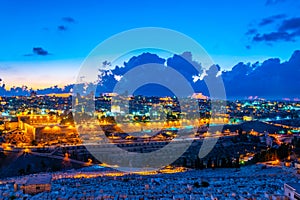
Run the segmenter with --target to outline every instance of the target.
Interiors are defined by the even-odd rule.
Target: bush
[[[9,197],[9,200],[13,200],[16,199],[16,196],[13,195]]]
[[[205,181],[202,181],[201,183],[202,187],[209,187],[209,183]]]
[[[199,183],[200,182],[196,182],[193,184],[195,188],[197,188],[201,187]]]

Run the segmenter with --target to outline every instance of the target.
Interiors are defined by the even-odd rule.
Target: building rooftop
[[[38,175],[36,176],[32,176],[28,178],[25,184],[25,185],[29,185],[44,184],[50,184],[52,179],[52,176],[50,175]]]
[[[285,184],[293,188],[294,190],[295,188],[295,193],[296,191],[299,195],[300,193],[300,183],[290,182],[289,182]]]

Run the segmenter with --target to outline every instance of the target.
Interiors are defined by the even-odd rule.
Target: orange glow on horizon
[[[17,83],[20,81],[16,81],[13,83],[8,83],[5,81],[4,81],[6,85],[5,87],[7,91],[8,90],[9,90],[14,87],[18,87],[27,86],[29,90],[30,89],[36,90],[39,89],[45,89],[53,87],[57,85],[60,88],[62,88],[66,86],[67,85],[73,84],[71,82],[67,83],[68,82],[64,83],[58,83],[60,84],[52,83],[48,84],[46,83],[42,84],[44,83],[34,83],[30,82],[26,83],[27,82]]]

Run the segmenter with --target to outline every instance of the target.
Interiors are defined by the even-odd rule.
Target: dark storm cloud
[[[56,28],[60,31],[67,31],[68,29],[66,26],[62,25],[61,25]]]
[[[253,41],[258,42],[264,41],[267,42],[285,41],[295,41],[295,36],[292,34],[285,32],[270,32],[272,33],[261,34],[257,34],[253,37]]]
[[[64,17],[62,18],[63,24],[58,26],[57,25],[57,29],[60,31],[67,31],[69,28],[68,29],[69,25],[76,23],[75,19],[71,17]]]
[[[241,62],[236,65],[229,71],[223,71],[220,77],[223,79],[227,97],[233,99],[243,99],[249,96],[258,96],[264,98],[282,98],[287,97],[292,98],[300,95],[300,91],[297,86],[300,85],[300,70],[299,66],[300,60],[300,51],[295,51],[289,60],[285,62],[281,62],[279,58],[272,58],[260,63],[243,63]],[[215,76],[221,71],[220,66],[216,65],[211,66],[206,72],[207,76],[203,80],[193,81],[192,77],[198,72],[192,65],[197,65],[202,66],[198,63],[189,63],[192,61],[192,54],[188,52],[178,55],[174,55],[166,60],[167,67],[171,67],[183,75],[193,88],[195,92],[201,92],[204,94],[209,96],[209,92],[205,81],[209,80],[218,81],[218,77]],[[106,83],[97,88],[103,89],[103,86],[110,86],[115,84],[116,82],[113,75],[122,75],[132,68],[141,64],[149,63],[163,63],[166,61],[153,54],[146,53],[131,58],[128,62],[124,63],[124,67],[117,67],[109,73],[109,75],[104,76],[103,82]],[[146,89],[138,91],[145,94],[148,92]],[[156,94],[164,94],[164,91],[157,91]],[[105,89],[110,91],[110,87]]]
[[[252,64],[241,62],[234,66],[231,70],[222,72],[221,76],[216,76],[221,70],[220,66],[216,65],[211,66],[206,72],[207,76],[203,80],[193,81],[192,76],[198,72],[193,65],[199,65],[198,67],[202,66],[198,63],[192,60],[192,53],[186,52],[180,55],[174,55],[166,60],[155,54],[148,53],[144,53],[138,56],[134,56],[126,62],[121,67],[117,66],[112,70],[101,71],[103,75],[100,83],[101,87],[97,87],[97,94],[104,92],[112,92],[117,81],[114,77],[115,75],[122,76],[132,69],[141,65],[149,63],[157,63],[162,65],[162,74],[165,68],[165,63],[183,75],[193,88],[195,92],[201,92],[205,95],[210,95],[205,82],[207,80],[218,81],[222,77],[225,88],[227,98],[232,99],[244,99],[250,96],[258,96],[262,98],[275,99],[281,99],[285,97],[292,98],[300,96],[300,91],[298,86],[300,85],[300,70],[299,66],[300,60],[300,51],[295,51],[289,60],[285,62],[280,61],[278,58],[271,58],[261,63],[257,62]],[[38,94],[61,93],[70,92],[73,85],[70,85],[63,88],[59,88],[57,86],[36,91]],[[0,86],[0,93],[8,96],[13,95],[30,95],[30,90],[23,90],[17,87],[12,90],[7,90],[3,87]],[[39,47],[34,50],[35,54],[42,55],[48,54],[48,52]],[[160,89],[154,93],[157,95],[166,95],[164,89]],[[138,91],[142,94],[147,94],[149,88],[144,88]],[[137,74],[138,78],[142,78],[146,74]],[[176,81],[171,78],[170,81]],[[107,61],[104,65],[109,64]],[[194,62],[196,63],[190,63],[190,61]]]
[[[296,18],[293,18],[285,20],[284,20],[279,28],[280,31],[293,31],[297,30],[296,31],[300,30],[300,17]]]
[[[69,23],[75,23],[75,19],[71,17],[64,17],[63,16],[62,21]]]
[[[261,63],[249,64],[240,63],[233,67],[231,71],[225,72],[224,71],[222,75],[224,82],[227,94],[227,96],[234,98],[235,97],[244,97],[253,95],[262,97],[271,98],[295,97],[300,94],[298,87],[300,83],[300,70],[299,66],[300,60],[300,51],[295,51],[289,60],[285,62],[281,62],[280,59],[276,58],[269,59]]]
[[[32,49],[32,53],[28,54],[24,54],[24,56],[32,56],[36,55],[41,56],[46,56],[51,55],[50,53],[41,47],[35,47]]]
[[[263,26],[271,24],[275,22],[276,22],[276,20],[282,19],[286,17],[286,15],[282,14],[278,14],[280,15],[276,15],[272,16],[262,19],[260,23],[259,22],[259,26]]]
[[[34,47],[33,49],[33,53],[37,55],[46,56],[51,54],[47,53],[49,52],[40,47]]]
[[[176,54],[172,57],[167,59],[167,66],[171,67],[180,73],[190,82],[194,81],[193,80],[193,76],[196,76],[202,73],[203,71],[201,64],[193,60],[193,58],[191,52],[185,52],[180,55],[176,55]]]
[[[123,63],[123,66],[117,66],[112,70],[100,70],[99,76],[100,82],[98,83],[102,86],[97,88],[97,93],[102,93],[109,92],[113,91],[115,85],[116,85],[117,81],[115,77],[116,76],[121,76],[125,74],[136,67],[141,66],[145,64],[154,63],[163,65],[164,64],[166,60],[162,58],[155,54],[148,53],[144,53],[137,56],[135,56],[131,57],[128,61]],[[110,62],[106,61],[105,60],[102,64],[103,67],[106,68],[106,66],[110,66],[111,64]],[[141,73],[142,74],[137,74],[137,79],[141,79],[141,77],[146,75]]]
[[[123,75],[132,69],[136,67],[141,66],[145,64],[154,63],[161,64],[162,68],[161,69],[161,73],[164,74],[166,69],[165,64],[169,67],[172,68],[178,72],[189,82],[193,83],[193,76],[199,76],[202,72],[202,68],[201,64],[193,60],[191,52],[185,52],[179,55],[176,54],[166,60],[162,58],[155,54],[149,53],[144,53],[137,56],[134,56],[126,62],[124,62],[124,67],[115,66],[117,67],[109,72],[110,71],[101,71],[102,76],[101,79],[101,87],[96,88],[98,93],[108,92],[112,90],[117,82],[115,76],[121,76]],[[142,88],[137,91],[145,94],[149,94],[150,89],[146,87]],[[137,74],[137,80],[143,79],[143,76],[147,76],[146,74]],[[156,90],[157,94],[161,95],[165,94],[166,90]],[[171,76],[169,79],[165,81],[170,81],[171,84],[173,80]],[[107,66],[107,62],[102,64]]]
[[[166,60],[160,58],[155,54],[146,53],[132,57],[129,61],[124,63],[124,67],[117,67],[109,73],[103,77],[101,87],[98,87],[98,92],[110,92],[117,81],[114,79],[114,75],[119,75],[121,76],[136,66],[148,63],[166,63],[168,67],[171,67],[183,75],[193,88],[195,92],[200,92],[206,95],[210,95],[205,81],[209,80],[218,81],[221,77],[223,80],[226,92],[226,96],[230,99],[243,99],[252,96],[258,96],[264,98],[280,98],[288,97],[291,98],[300,96],[300,91],[297,86],[300,85],[300,70],[299,66],[300,60],[300,51],[295,51],[289,60],[285,62],[281,62],[279,58],[272,58],[260,63],[243,63],[241,62],[236,65],[229,71],[223,71],[221,76],[216,76],[221,70],[220,66],[216,65],[211,66],[206,72],[207,76],[202,80],[194,82],[192,77],[198,72],[189,61],[192,61],[192,54],[188,52],[178,55],[174,55]],[[142,94],[149,94],[149,88],[138,90]],[[162,89],[156,92],[157,95],[162,95],[166,93]],[[137,76],[143,76],[143,74],[139,75]]]
[[[252,41],[257,42],[276,42],[280,41],[291,42],[295,42],[300,35],[300,17],[293,18],[282,20],[285,16],[283,15],[277,15],[275,16],[269,17],[264,19],[260,22],[259,26],[263,26],[277,22],[280,23],[278,27],[274,28],[275,30],[270,32],[264,33],[259,33],[253,34]],[[249,31],[245,34],[247,35]]]
[[[257,29],[251,28],[253,29],[250,29],[244,34],[248,35],[252,35],[257,33]]]
[[[280,61],[278,58],[272,58],[260,63],[243,63],[241,62],[236,65],[229,71],[223,71],[220,77],[223,79],[227,97],[231,99],[243,99],[252,96],[258,96],[263,98],[278,99],[286,97],[292,98],[300,95],[300,91],[298,87],[300,84],[300,70],[299,66],[300,60],[300,51],[295,51],[289,60],[285,62]],[[220,66],[216,65],[211,66],[206,72],[207,76],[203,80],[193,81],[192,77],[197,72],[190,62],[192,59],[192,54],[188,52],[178,55],[174,55],[166,60],[167,67],[171,67],[183,75],[193,88],[195,92],[201,92],[205,95],[210,95],[205,81],[208,80],[218,81],[218,77],[215,76],[221,71]],[[132,68],[141,64],[149,63],[163,63],[166,61],[153,54],[146,53],[131,58],[128,62],[124,63],[124,67],[117,67],[104,77],[103,82],[106,83],[97,88],[103,89],[103,86],[112,86],[117,82],[113,77],[116,75],[122,75]],[[144,89],[143,91],[142,88],[139,92],[147,94],[148,90]],[[164,95],[164,91],[156,91],[156,94]],[[111,90],[113,88],[106,88],[106,92]]]

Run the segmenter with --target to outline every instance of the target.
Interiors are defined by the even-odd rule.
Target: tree
[[[43,159],[41,162],[41,166],[43,170],[44,169],[46,168],[46,165]]]
[[[27,174],[28,172],[28,175],[31,171],[31,165],[29,164],[27,164],[26,171]]]
[[[37,144],[38,144],[36,140],[32,140],[31,143],[32,146],[37,146]]]
[[[18,174],[22,176],[23,175],[25,175],[25,170],[23,168],[18,170]]]

